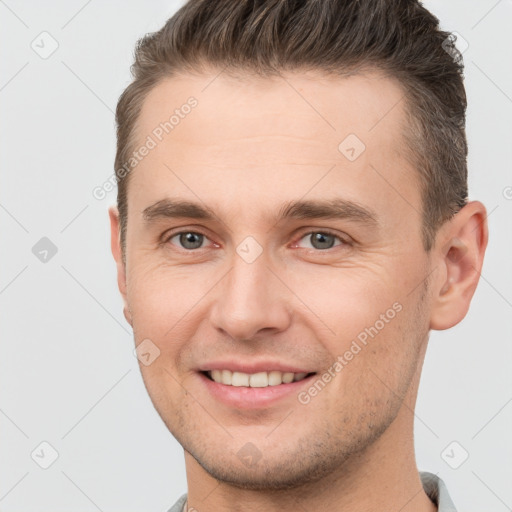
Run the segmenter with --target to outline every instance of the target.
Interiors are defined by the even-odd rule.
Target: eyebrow
[[[292,219],[302,220],[307,219],[340,219],[353,221],[370,226],[378,226],[378,216],[374,211],[353,201],[341,198],[335,198],[327,200],[294,200],[284,203],[272,219],[276,223],[283,220]],[[178,218],[191,218],[212,221],[219,219],[212,209],[197,203],[185,200],[169,198],[165,198],[142,210],[142,217],[147,225],[161,219]]]

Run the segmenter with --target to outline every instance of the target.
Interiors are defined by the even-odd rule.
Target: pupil
[[[315,248],[320,249],[327,249],[332,247],[333,245],[334,239],[334,235],[319,233],[312,235],[313,239],[312,237],[313,242],[312,244]]]

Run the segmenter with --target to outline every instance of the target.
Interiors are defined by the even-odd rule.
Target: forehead
[[[375,70],[349,76],[334,77],[316,73],[288,73],[278,77],[266,78],[250,76],[232,77],[218,71],[201,75],[182,75],[164,80],[152,89],[144,101],[136,128],[136,136],[140,147],[150,137],[154,146],[132,172],[128,196],[136,195],[139,199],[138,211],[151,199],[152,203],[180,189],[187,198],[207,197],[210,191],[219,196],[219,181],[224,183],[227,203],[232,204],[241,191],[256,187],[270,198],[302,195],[334,165],[337,171],[321,182],[324,188],[315,187],[320,195],[329,190],[331,180],[339,179],[336,185],[343,184],[346,193],[359,201],[363,189],[381,189],[383,202],[396,196],[397,190],[387,190],[383,179],[394,184],[398,181],[412,190],[403,194],[414,196],[417,185],[415,173],[407,163],[402,133],[405,120],[405,98],[401,84]],[[276,180],[287,186],[276,191]],[[169,190],[161,189],[164,182],[169,184]]]
[[[172,130],[162,135],[169,141],[181,139],[200,145],[219,143],[239,145],[245,139],[261,136],[296,137],[319,146],[337,146],[346,134],[353,133],[366,143],[379,139],[398,151],[403,138],[397,136],[403,125],[404,93],[399,83],[377,71],[367,71],[363,74],[331,77],[318,72],[283,74],[279,77],[239,76],[235,78],[218,71],[203,75],[180,75],[164,80],[154,87],[146,97],[135,129],[140,140],[170,118],[174,112],[180,116],[172,122]],[[193,108],[190,119],[185,123],[180,111],[192,96],[197,102],[197,107]]]

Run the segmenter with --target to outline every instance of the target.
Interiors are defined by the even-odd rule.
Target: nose
[[[283,282],[283,278],[279,275],[278,271],[272,269],[264,251],[256,260],[250,263],[246,261],[235,252],[231,269],[217,285],[210,317],[213,326],[224,334],[229,336],[236,340],[251,340],[264,330],[279,332],[285,330],[289,326],[291,319],[291,306],[288,302],[292,294]]]

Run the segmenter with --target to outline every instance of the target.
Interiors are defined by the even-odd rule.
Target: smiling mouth
[[[240,372],[233,372],[229,370],[212,370],[200,372],[210,380],[217,383],[227,385],[227,386],[260,388],[265,387],[282,385],[301,381],[315,374],[315,372],[305,373],[306,372],[297,373],[276,371],[262,372],[251,374]]]

